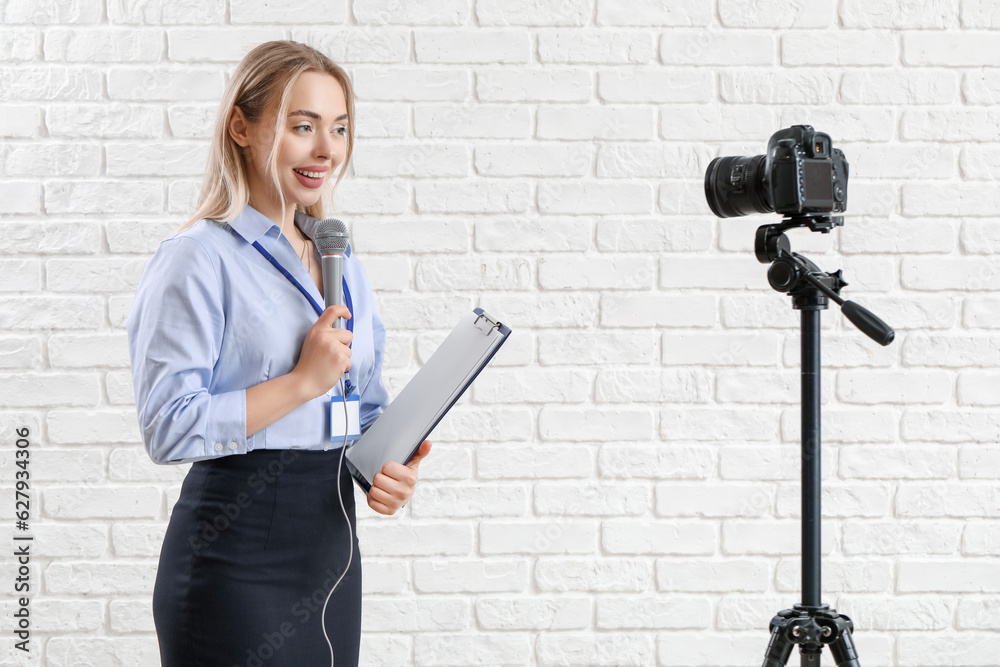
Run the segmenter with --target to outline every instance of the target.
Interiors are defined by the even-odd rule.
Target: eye
[[[333,129],[335,133],[340,135],[341,136],[345,136],[347,133],[347,128],[343,126],[339,127]]]
[[[311,126],[308,124],[302,124],[304,125],[299,125],[294,127],[293,129],[297,131],[299,131],[303,130],[307,131],[311,130]]]

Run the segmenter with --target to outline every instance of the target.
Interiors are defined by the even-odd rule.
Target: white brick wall
[[[760,664],[771,614],[799,600],[798,319],[752,256],[754,228],[767,218],[718,221],[704,203],[701,177],[715,155],[759,154],[774,130],[805,121],[830,134],[852,162],[848,224],[829,236],[795,234],[793,244],[829,271],[844,267],[850,295],[897,327],[896,343],[880,349],[831,311],[824,314],[824,600],[853,616],[864,665],[993,667],[998,664],[1000,591],[1000,198],[1000,10],[995,0],[541,0],[354,1],[144,0],[9,0],[0,3],[0,451],[3,545],[13,534],[13,430],[27,425],[33,440],[33,653],[12,650],[10,596],[4,599],[0,664],[154,667],[158,659],[149,603],[162,533],[186,467],[156,467],[140,449],[123,328],[142,267],[162,237],[192,211],[216,106],[228,73],[252,44],[290,37],[316,45],[348,69],[357,89],[358,145],[338,206],[369,269],[389,331],[386,382],[398,392],[466,309],[479,304],[513,326],[515,336],[437,432],[418,493],[402,516],[386,519],[360,509],[360,538],[366,566],[363,665],[647,665],[683,667]],[[0,584],[9,592],[14,564],[4,545]]]

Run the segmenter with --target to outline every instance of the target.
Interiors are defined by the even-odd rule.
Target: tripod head
[[[759,227],[756,234],[755,255],[760,263],[772,263],[767,272],[769,282],[773,289],[793,296],[793,309],[827,309],[829,299],[840,305],[845,316],[861,331],[874,341],[884,346],[889,345],[894,339],[894,330],[870,311],[853,301],[846,301],[840,297],[840,290],[849,284],[843,279],[842,270],[831,273],[824,272],[815,264],[803,255],[791,251],[790,242],[785,233],[788,229],[804,227],[820,233],[829,233],[834,227],[843,225],[843,216],[832,217],[824,214],[812,214],[786,217],[782,222]]]

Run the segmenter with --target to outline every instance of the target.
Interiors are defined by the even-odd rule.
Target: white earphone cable
[[[321,617],[321,624],[324,636],[330,650],[331,667],[334,667],[334,650],[326,629],[325,618],[326,609],[334,591],[347,573],[352,563],[354,546],[354,539],[352,527],[344,504],[340,481],[343,462],[347,446],[347,440],[349,431],[347,401],[343,376],[340,381],[344,410],[345,430],[337,471],[337,495],[349,531],[349,556],[347,565],[329,592],[323,606]]]

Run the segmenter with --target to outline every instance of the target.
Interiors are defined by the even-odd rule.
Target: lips
[[[293,168],[293,172],[300,183],[306,187],[313,189],[323,186],[325,169],[322,171],[302,170]]]

